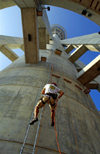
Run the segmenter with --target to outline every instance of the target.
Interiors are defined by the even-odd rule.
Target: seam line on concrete
[[[29,85],[16,84],[3,84],[1,85],[0,86],[19,86],[28,87],[32,87],[35,88],[33,87],[39,88],[41,87]]]
[[[0,141],[4,142],[15,143],[19,144],[23,144],[23,142],[14,140],[2,139],[0,139]],[[59,152],[57,150],[50,148],[37,145],[35,146],[38,148],[40,148],[45,149],[50,151]],[[33,146],[33,144],[27,143],[26,144],[26,145],[34,147]],[[62,154],[66,154],[67,153],[61,152]]]
[[[20,141],[12,140],[4,139],[0,139],[0,141],[6,142],[15,143],[22,144],[22,142]],[[33,146],[32,145],[27,143],[27,145]]]
[[[37,145],[36,146],[36,147],[48,150],[49,150],[49,151],[60,152],[58,151],[57,150],[46,147],[41,146]],[[61,152],[61,154],[67,154],[65,152]]]
[[[16,69],[14,70],[19,69],[28,69],[41,70],[46,70],[44,71],[49,72],[47,69],[49,69],[44,66],[43,68],[38,68],[37,66],[37,68],[34,66],[35,67],[31,66],[32,67],[28,66],[30,67],[24,66],[26,67],[15,67],[2,70],[4,72],[9,71],[11,69]],[[39,67],[41,67],[40,65]],[[44,67],[45,67],[45,68],[44,69]]]

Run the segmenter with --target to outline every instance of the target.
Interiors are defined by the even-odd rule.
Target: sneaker
[[[54,126],[54,122],[52,120],[51,125],[52,126]]]
[[[30,125],[32,125],[39,120],[37,119],[39,118],[35,118],[31,120],[33,121],[30,122]]]

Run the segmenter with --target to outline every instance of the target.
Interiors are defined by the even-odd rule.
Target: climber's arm
[[[45,94],[45,88],[43,88],[41,92],[43,94]]]
[[[65,93],[61,90],[57,93],[59,93],[58,99],[60,99],[64,94]]]

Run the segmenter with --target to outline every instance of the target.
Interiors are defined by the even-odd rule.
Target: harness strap
[[[41,100],[43,104],[47,104],[45,103],[50,99],[50,95],[48,99],[48,100],[44,102],[43,100],[43,96],[40,100]]]
[[[57,103],[52,104],[50,100],[50,105],[53,106],[57,105],[55,104]]]
[[[51,97],[55,100],[56,100],[58,95],[54,93],[47,93],[45,94]]]

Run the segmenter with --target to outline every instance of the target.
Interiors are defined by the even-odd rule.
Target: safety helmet
[[[58,85],[54,82],[50,84],[54,84],[56,86]]]

